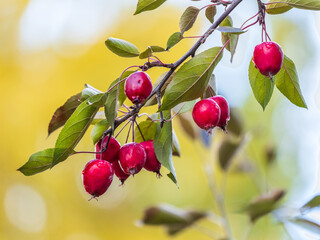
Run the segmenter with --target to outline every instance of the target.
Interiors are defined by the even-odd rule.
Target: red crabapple
[[[126,96],[135,104],[138,104],[142,102],[148,98],[152,91],[152,83],[150,78],[148,74],[144,72],[140,71],[141,72],[136,72],[131,74],[126,80],[125,85],[125,92]]]
[[[161,164],[158,160],[155,153],[153,144],[153,140],[149,140],[149,141],[142,142],[140,143],[145,150],[147,155],[146,162],[144,166],[145,169],[149,171],[157,173],[158,176],[161,176],[160,172]]]
[[[203,99],[196,103],[194,107],[193,108],[192,115],[195,122],[200,128],[205,130],[209,132],[210,133],[212,129],[218,125],[220,118],[221,112],[220,108],[216,102],[211,99]]]
[[[230,111],[229,106],[227,101],[223,96],[217,95],[216,96],[209,98],[211,99],[217,103],[220,108],[221,112],[220,119],[218,123],[218,126],[224,130],[225,132],[227,124],[227,123],[230,119]]]
[[[115,174],[119,179],[120,180],[122,185],[123,185],[126,180],[130,175],[125,173],[124,172],[121,167],[119,163],[119,161],[114,161],[112,164],[113,169]]]
[[[281,48],[277,43],[273,42],[263,42],[255,47],[252,60],[259,71],[263,75],[271,77],[277,74],[280,70],[282,66],[283,60],[283,53]]]
[[[133,143],[128,143],[122,146],[119,152],[119,161],[122,168],[125,173],[128,174],[132,175],[136,174],[141,171],[141,170],[144,166],[146,161],[146,152],[144,148],[140,144],[132,142]]]
[[[83,183],[86,191],[94,197],[97,197],[101,195],[106,192],[106,191],[112,183],[113,179],[114,172],[112,166],[109,162],[103,160],[97,159],[96,159],[87,163],[83,171],[82,170],[83,179]]]
[[[101,154],[96,153],[96,159],[102,159],[107,161],[111,163],[117,160],[118,158],[118,153],[120,149],[121,146],[119,142],[113,137],[111,137],[107,149],[102,153],[102,157],[101,158]],[[101,141],[103,140],[100,140],[96,145],[96,152],[100,152],[102,150],[101,147]],[[103,148],[105,147],[109,137],[108,135],[104,140],[103,144]]]

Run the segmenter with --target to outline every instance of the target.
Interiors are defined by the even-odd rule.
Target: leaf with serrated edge
[[[109,126],[114,127],[114,121],[117,115],[117,104],[119,101],[119,105],[122,105],[126,98],[126,96],[124,92],[124,89],[125,81],[123,81],[115,87],[115,83],[116,85],[119,81],[119,78],[118,78],[112,82],[109,87],[109,91],[106,97],[105,106],[104,108],[105,112],[106,119]],[[127,71],[122,74],[122,76],[121,80],[125,79],[126,78],[135,71]],[[113,87],[112,89],[110,88]]]
[[[214,17],[216,14],[216,6],[214,5],[210,5],[212,6],[207,7],[205,13],[206,18],[212,23],[214,22]]]
[[[281,0],[277,2],[284,2],[295,8],[297,8],[309,10],[320,10],[320,1],[316,0]]]
[[[182,34],[186,31],[187,31],[192,28],[192,27],[196,20],[200,10],[198,8],[191,6],[185,10],[180,19],[179,25],[181,34]]]
[[[182,102],[193,100],[203,95],[204,91],[205,91],[214,68],[218,63],[221,59],[223,54],[220,47],[214,47],[203,52],[197,55],[193,58],[184,64],[182,66],[176,73],[166,90],[163,98],[163,102],[160,111],[170,109]]]
[[[104,132],[109,128],[109,124],[108,124],[106,119],[105,119],[103,120],[102,120],[96,124],[94,126],[91,132],[91,137],[93,141],[93,144],[96,144],[102,137]]]
[[[137,5],[136,12],[133,14],[136,15],[142,12],[146,11],[150,11],[155,9],[162,5],[166,0],[139,0]]]
[[[168,50],[174,46],[182,40],[182,37],[180,32],[176,32],[172,34],[169,38],[167,42],[167,46],[166,50]]]
[[[274,87],[274,80],[272,80],[268,77],[261,74],[257,68],[255,66],[252,60],[250,61],[249,70],[249,79],[252,90],[256,99],[262,107],[264,111],[266,107],[270,100],[271,99]]]
[[[93,87],[88,84],[85,84],[85,88],[83,90],[81,94],[81,101],[84,101],[89,98],[100,93],[102,93],[101,91]]]
[[[52,167],[61,162],[67,159],[81,139],[90,125],[93,119],[99,108],[99,106],[93,105],[89,105],[88,103],[94,96],[88,99],[82,103],[81,103],[68,120],[60,133],[56,142],[55,147],[52,164],[51,168]]]
[[[320,195],[316,195],[318,196],[315,196],[300,208],[300,212],[303,214],[305,214],[312,210],[320,207]]]
[[[108,49],[117,55],[123,57],[136,57],[140,55],[140,53],[136,46],[135,46],[131,43],[124,40],[110,37],[105,41],[105,45],[106,45]]]
[[[65,124],[65,123],[75,110],[81,103],[80,99],[82,94],[80,93],[77,94],[69,98],[62,106],[57,109],[53,115],[48,127],[48,136],[53,132]]]
[[[266,12],[269,14],[281,14],[286,12],[293,8],[292,7],[285,3],[281,3],[281,0],[280,2],[276,0],[269,0],[268,5],[266,5]],[[273,4],[269,4],[273,2],[277,2]]]
[[[174,166],[173,167],[172,154],[172,121],[168,121],[170,122],[165,122],[162,128],[157,124],[157,132],[153,143],[156,156],[159,162],[171,172],[173,177],[176,180],[173,182],[177,183],[177,179]],[[170,111],[163,111],[164,118],[166,119],[170,119],[171,115]]]
[[[284,96],[286,96],[291,102],[297,106],[305,108],[307,108],[305,101],[301,92],[300,86],[299,85],[299,81],[295,65],[291,59],[290,59],[286,56],[284,56],[283,63],[281,70],[275,75],[275,82],[276,86]]]
[[[31,155],[28,161],[21,167],[18,170],[26,176],[30,176],[44,171],[48,169],[52,166],[52,162],[53,158],[54,148],[49,148],[51,149],[46,149],[35,153]],[[74,152],[75,151],[71,152],[74,153]]]

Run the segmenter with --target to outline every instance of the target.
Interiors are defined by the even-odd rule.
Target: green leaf
[[[168,80],[165,82],[161,89],[161,97],[163,96],[166,89],[168,85],[172,80],[173,77],[175,73],[172,73]],[[145,106],[150,106],[154,105],[158,103],[157,100],[156,95],[154,95],[146,102]],[[159,77],[153,85],[153,90],[156,86],[160,85],[159,84],[167,74],[169,72],[164,72],[164,73],[159,76]]]
[[[125,81],[123,81],[119,84],[116,87],[115,85],[119,82],[119,78],[118,78],[112,82],[109,87],[108,94],[107,92],[106,99],[104,109],[108,125],[114,128],[114,121],[117,115],[117,104],[119,103],[120,107],[122,105],[126,98],[126,96],[124,90]],[[122,80],[126,78],[135,71],[127,71],[122,74],[121,80]]]
[[[135,133],[135,142],[139,143],[144,141],[145,138],[145,141],[152,140],[154,139],[157,131],[157,124],[149,119],[148,119],[144,121],[143,121],[138,124],[139,127],[136,127],[135,130],[134,135]],[[141,135],[139,128],[141,128],[140,129],[142,133],[143,137]],[[144,136],[144,140],[143,138]]]
[[[216,95],[217,95],[217,90],[216,79],[214,74],[212,74],[209,80],[208,85],[206,90],[205,95],[204,97],[202,95],[201,98],[208,98]]]
[[[247,32],[241,29],[242,28],[237,28],[229,26],[222,26],[224,27],[219,27],[215,30],[217,30],[223,33],[237,34],[241,34]]]
[[[143,218],[142,223],[146,225],[161,226],[166,227],[169,235],[173,235],[181,231],[190,226],[197,221],[207,216],[207,213],[193,210],[186,210],[177,208],[171,205],[165,204],[154,206],[149,208],[145,210]]]
[[[185,10],[180,19],[179,25],[181,34],[183,35],[184,32],[187,31],[192,28],[192,27],[196,20],[200,10],[198,8],[191,6]]]
[[[319,237],[320,233],[320,225],[312,220],[310,220],[306,218],[301,217],[298,217],[294,218],[289,220],[289,221],[311,232],[318,235]]]
[[[257,68],[255,66],[252,60],[250,61],[249,70],[249,81],[255,97],[259,104],[262,106],[262,107],[264,111],[266,107],[270,100],[271,99],[274,87],[274,80],[272,80],[268,77],[261,74]]]
[[[305,214],[312,210],[316,208],[319,208],[320,206],[320,195],[318,195],[314,197],[300,208],[300,212],[303,214]]]
[[[88,84],[85,84],[85,88],[83,90],[81,94],[81,100],[82,102],[91,97],[98,94],[102,93],[101,91],[93,87]]]
[[[169,38],[167,42],[167,46],[166,50],[168,50],[174,46],[181,41],[183,37],[182,36],[180,32],[176,32],[172,34]]]
[[[64,125],[65,123],[79,105],[80,105],[81,101],[80,102],[81,96],[83,94],[79,93],[69,98],[62,106],[57,109],[53,115],[48,127],[48,136],[57,129]]]
[[[26,176],[30,176],[44,171],[48,169],[52,166],[52,162],[53,158],[54,148],[49,148],[51,149],[46,149],[38,152],[31,155],[28,161],[21,167],[18,170]],[[73,152],[70,153],[74,153],[74,150]]]
[[[277,3],[271,4],[266,5],[266,12],[269,14],[281,14],[286,12],[293,8],[292,7],[285,3],[281,3],[281,1],[273,0],[269,0],[268,4],[269,3],[275,2]]]
[[[210,6],[206,8],[205,15],[208,20],[212,23],[214,22],[214,17],[216,14],[216,6],[214,5],[210,5]]]
[[[144,59],[152,56],[154,54],[152,53],[159,52],[163,52],[167,50],[159,46],[148,46],[148,48],[139,55],[140,60],[141,59]]]
[[[93,141],[93,144],[95,144],[102,138],[103,134],[110,126],[105,118],[104,120],[102,120],[96,124],[94,126],[91,132],[91,137]]]
[[[170,122],[165,122],[162,128],[157,124],[157,131],[153,142],[155,153],[159,162],[171,172],[174,179],[174,181],[177,185],[177,179],[174,166],[173,167],[172,154],[172,121],[168,121]],[[170,119],[171,115],[170,111],[164,111],[163,114],[165,119]]]
[[[172,136],[172,146],[173,156],[177,156],[180,157],[181,155],[181,151],[179,141],[176,134],[174,130],[173,129]]]
[[[284,196],[285,192],[284,190],[275,190],[273,191],[262,195],[258,197],[248,204],[247,208],[247,212],[250,217],[251,221],[254,222],[261,217],[269,213],[275,209],[276,205],[283,196]]]
[[[320,1],[318,0],[283,0],[279,2],[283,2],[287,3],[291,6],[295,8],[297,8],[309,10],[320,10]]]
[[[219,147],[218,156],[219,156],[218,158],[220,167],[225,171],[227,171],[231,163],[233,158],[238,150],[241,143],[241,141],[237,140],[232,140],[227,138],[227,139],[224,140]]]
[[[93,96],[88,99],[82,103],[81,103],[68,120],[59,135],[55,145],[54,155],[51,168],[52,167],[61,162],[67,159],[68,157],[73,151],[76,146],[84,135],[89,126],[98,110],[102,105],[98,106],[94,104],[89,104],[90,100],[96,96]]]
[[[186,114],[181,114],[177,116],[178,119],[180,123],[180,125],[187,135],[192,139],[196,139],[198,137],[197,130],[193,124],[192,125],[193,121],[191,114],[192,113],[184,113]]]
[[[174,112],[180,114],[182,114],[191,110],[194,106],[197,101],[198,100],[191,100],[193,101],[184,102],[177,105],[173,108]]]
[[[137,5],[136,12],[133,14],[136,15],[142,12],[146,11],[150,11],[155,9],[162,5],[166,0],[139,0]]]
[[[105,42],[105,46],[106,45],[108,49],[119,56],[124,57],[136,57],[140,55],[140,53],[136,46],[135,46],[131,43],[124,40],[109,37]]]
[[[275,82],[276,86],[284,96],[285,96],[294,104],[300,107],[307,108],[306,104],[300,89],[299,81],[295,65],[291,59],[290,59],[286,56],[284,56],[283,63],[281,70],[275,75]]]
[[[230,42],[226,45],[226,48],[231,54],[230,62],[232,62],[234,56],[238,41],[239,36],[238,34],[226,33],[222,32],[221,35],[222,43],[225,45],[230,38]],[[232,17],[228,16],[221,22],[220,27],[232,27],[233,25]],[[221,28],[223,29],[225,28]]]
[[[172,80],[169,84],[165,92],[163,99],[162,108],[161,106],[160,111],[164,110],[168,110],[172,108],[178,104],[182,102],[193,100],[197,98],[202,96],[208,84],[210,78],[215,67],[221,59],[223,54],[220,47],[214,47],[203,52],[197,55],[182,65],[182,67],[177,71]]]

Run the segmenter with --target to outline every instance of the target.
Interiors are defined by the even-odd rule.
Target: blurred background
[[[183,129],[179,121],[174,120],[174,126],[181,145],[181,158],[174,158],[179,184],[179,189],[165,176],[166,170],[162,169],[164,177],[158,180],[154,174],[144,172],[128,180],[124,187],[119,187],[119,181],[115,178],[111,188],[97,201],[88,201],[90,196],[84,191],[81,180],[81,172],[87,162],[95,157],[91,155],[76,155],[52,169],[34,176],[26,177],[16,170],[27,161],[31,154],[46,148],[53,147],[59,131],[47,138],[47,127],[54,111],[65,102],[67,98],[81,91],[85,82],[105,92],[109,85],[129,65],[143,64],[143,60],[119,58],[105,47],[104,42],[110,36],[133,42],[142,52],[149,45],[166,46],[167,39],[174,32],[179,31],[179,17],[187,6],[204,6],[211,1],[169,0],[157,10],[133,16],[137,2],[132,0],[111,1],[99,0],[0,0],[0,64],[1,98],[0,159],[1,163],[0,186],[0,239],[40,239],[91,240],[114,239],[169,239],[163,228],[142,227],[137,223],[145,208],[160,203],[168,203],[181,208],[192,208],[205,211],[215,209],[202,163],[203,159],[214,159],[214,147],[206,148],[201,137],[191,139]],[[234,235],[240,239],[249,223],[249,219],[242,211],[249,201],[263,192],[257,185],[268,185],[269,189],[282,188],[287,192],[283,202],[287,207],[298,208],[320,191],[319,178],[319,152],[320,116],[319,111],[320,43],[320,13],[295,9],[278,16],[267,16],[267,27],[272,39],[280,44],[285,52],[296,64],[300,80],[300,85],[309,109],[297,108],[276,90],[265,112],[254,99],[248,79],[247,73],[254,46],[261,42],[259,26],[253,27],[245,34],[241,35],[233,63],[229,61],[231,53],[225,52],[224,58],[215,70],[219,93],[228,99],[232,107],[237,109],[244,131],[250,136],[243,153],[259,171],[244,170],[230,173],[227,183],[226,203]],[[320,239],[317,235],[312,235],[291,224],[287,224],[288,234],[270,215],[259,220],[250,233],[250,239],[291,239]],[[240,27],[243,22],[258,11],[255,2],[244,1],[231,15],[235,26]],[[191,47],[195,40],[185,39],[168,53],[157,54],[164,62],[173,62]],[[211,239],[192,227],[177,235],[174,239]],[[210,25],[202,13],[193,29],[185,34],[189,36],[202,34]],[[264,159],[265,149],[270,146],[276,148],[277,156],[271,166],[266,165]],[[94,150],[89,131],[78,146],[78,150]],[[214,33],[200,50],[221,44],[219,33]],[[154,82],[164,69],[153,69],[148,71]],[[222,132],[213,133],[213,143],[221,137]],[[212,226],[204,220],[199,223],[207,227]],[[310,217],[319,218],[317,212]],[[155,110],[146,108],[149,113]],[[220,7],[217,16],[222,12]]]

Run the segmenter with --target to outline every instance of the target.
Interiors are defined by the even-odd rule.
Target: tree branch
[[[193,47],[179,59],[175,63],[171,64],[167,64],[167,66],[164,66],[158,63],[155,63],[147,67],[149,68],[161,65],[161,66],[171,68],[162,80],[153,90],[145,102],[137,105],[132,106],[132,110],[125,116],[119,119],[114,121],[114,129],[109,129],[104,133],[103,138],[112,132],[120,125],[128,119],[133,116],[139,113],[140,110],[149,99],[156,94],[161,91],[161,89],[170,77],[179,66],[188,58],[194,56],[198,49],[214,31],[229,14],[244,0],[234,0],[230,5],[210,27],[203,35],[193,46]],[[261,0],[257,0],[258,2]]]

